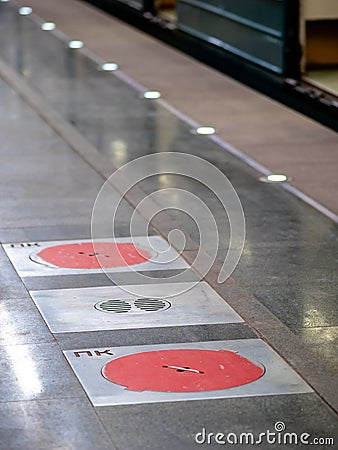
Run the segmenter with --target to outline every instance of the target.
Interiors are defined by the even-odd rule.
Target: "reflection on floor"
[[[315,82],[319,86],[326,90],[330,91],[336,95],[338,95],[338,68],[334,68],[330,69],[325,69],[307,70],[306,76],[309,80]]]
[[[166,9],[161,9],[158,14],[161,18],[169,22],[175,23],[177,19],[177,17],[176,10],[171,8],[164,8]]]
[[[0,349],[1,353],[0,376],[6,381],[0,384],[0,450],[44,450],[48,449],[91,450],[194,449],[211,437],[229,437],[228,443],[262,443],[265,450],[274,447],[279,429],[278,440],[288,448],[296,448],[295,438],[326,437],[331,448],[336,433],[338,404],[336,387],[338,320],[336,304],[338,239],[336,224],[280,186],[260,181],[258,172],[220,146],[218,141],[196,133],[192,124],[166,104],[168,91],[178,94],[173,69],[184,68],[180,89],[181,106],[198,108],[213,126],[219,116],[228,136],[245,146],[276,150],[281,159],[291,147],[293,166],[303,153],[326,178],[330,167],[335,181],[337,140],[333,133],[217,74],[109,17],[98,15],[83,2],[68,0],[29,0],[32,7],[46,8],[40,15],[56,22],[58,33],[46,33],[34,17],[17,14],[17,4],[0,2],[0,134],[7,137],[1,141],[0,196]],[[184,260],[193,262],[199,249],[205,263],[217,244],[216,264],[194,290],[184,291],[192,282],[200,279],[193,270],[179,283],[170,265],[184,263],[164,246],[154,245],[160,234],[175,240],[175,230],[183,232]],[[222,195],[213,189],[215,175],[205,172],[213,165],[232,182],[243,207],[234,215],[242,220],[245,212],[246,236],[242,257],[231,279],[218,284],[219,266],[241,250],[240,219],[233,228],[230,223],[237,196],[222,207]],[[122,172],[114,169],[140,157],[152,159],[143,179],[143,170],[135,170],[135,186],[124,193],[107,182],[108,198],[102,196],[101,186],[106,178]],[[109,50],[102,61],[117,61],[124,70],[109,72],[102,70],[98,53],[85,53],[91,35]],[[84,40],[85,49],[70,49],[59,31],[68,19],[70,35]],[[113,260],[113,250],[124,248],[136,269],[126,272],[118,259]],[[105,241],[112,233],[121,240],[94,247],[89,239],[95,226]],[[159,89],[164,100],[146,99],[139,83]],[[215,112],[216,96],[208,104],[207,86],[221,87],[218,117]],[[104,267],[121,267],[113,276],[95,272],[100,258]],[[202,170],[182,162],[183,151],[190,161],[204,159]],[[188,90],[195,76],[206,85],[194,84],[199,100]],[[297,177],[309,177],[307,169],[301,163]],[[162,257],[169,259],[156,270],[148,270],[151,263],[164,262]],[[171,73],[153,79],[156,67]],[[147,246],[139,241],[145,229],[150,236]],[[127,85],[129,70],[134,75],[140,68],[144,70]],[[142,216],[139,205],[152,198],[155,208],[148,202]],[[120,202],[114,218],[109,213],[115,203]],[[325,157],[330,166],[317,163],[318,148],[321,162]],[[103,212],[91,215],[95,201],[95,212],[102,203]],[[139,252],[130,244],[131,231]],[[231,191],[221,184],[221,194]]]

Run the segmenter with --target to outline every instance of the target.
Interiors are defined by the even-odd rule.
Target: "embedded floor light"
[[[8,2],[10,0],[0,0],[0,2]]]
[[[202,126],[196,129],[196,131],[197,134],[205,135],[209,135],[214,134],[216,130],[212,127],[208,126]]]
[[[283,182],[287,181],[287,176],[283,174],[270,174],[267,176],[267,180],[271,182]]]
[[[20,7],[18,11],[20,15],[28,15],[32,13],[32,8],[28,6],[23,6],[25,7]]]
[[[73,40],[68,43],[68,47],[72,49],[78,49],[82,48],[84,44],[83,43],[82,41],[78,40]]]
[[[55,23],[51,22],[46,22],[41,25],[41,29],[45,31],[51,31],[55,29],[56,27]]]
[[[114,71],[118,69],[118,64],[117,64],[113,62],[107,62],[103,64],[102,64],[101,68],[103,69],[101,70],[108,71]]]
[[[270,174],[265,177],[261,177],[260,180],[261,181],[271,183],[282,183],[288,181],[288,177],[286,175],[282,174]]]
[[[150,99],[156,99],[160,98],[161,95],[160,92],[156,91],[147,91],[145,92],[144,92],[143,96],[145,97],[143,98]]]

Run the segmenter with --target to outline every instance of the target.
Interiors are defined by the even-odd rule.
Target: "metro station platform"
[[[0,1],[0,39],[1,220],[0,337],[1,355],[0,450],[86,449],[91,450],[177,449],[212,448],[227,445],[243,448],[335,448],[338,442],[337,347],[338,326],[337,307],[337,193],[338,134],[232,80],[80,1]],[[288,182],[270,182],[267,177],[271,174],[287,174]],[[201,126],[215,127],[215,134],[199,134]]]

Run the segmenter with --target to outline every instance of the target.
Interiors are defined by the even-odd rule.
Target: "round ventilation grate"
[[[149,312],[162,310],[167,308],[167,306],[168,302],[159,299],[144,298],[135,300],[134,305],[141,310]]]
[[[105,312],[122,313],[126,313],[130,311],[131,310],[131,306],[128,302],[121,300],[107,300],[109,301],[100,302],[95,305],[95,308],[101,311]]]
[[[148,313],[162,311],[167,309],[172,305],[167,300],[152,298],[140,298],[135,300],[124,300],[114,299],[102,301],[95,304],[94,307],[98,310],[103,312],[114,313]]]

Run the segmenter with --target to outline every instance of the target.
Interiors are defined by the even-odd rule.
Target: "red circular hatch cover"
[[[136,246],[130,242],[125,243],[103,242],[98,242],[93,246],[92,242],[80,242],[82,243],[63,244],[45,248],[31,256],[31,259],[42,264],[50,265],[61,268],[87,269],[123,267],[139,264],[147,261],[154,255],[151,251]]]
[[[107,380],[125,387],[130,390],[139,391],[180,392],[196,392],[218,390],[240,386],[255,381],[264,374],[264,369],[245,358],[231,351],[223,350],[173,349],[138,353],[125,356],[112,360],[103,367],[102,374]]]

